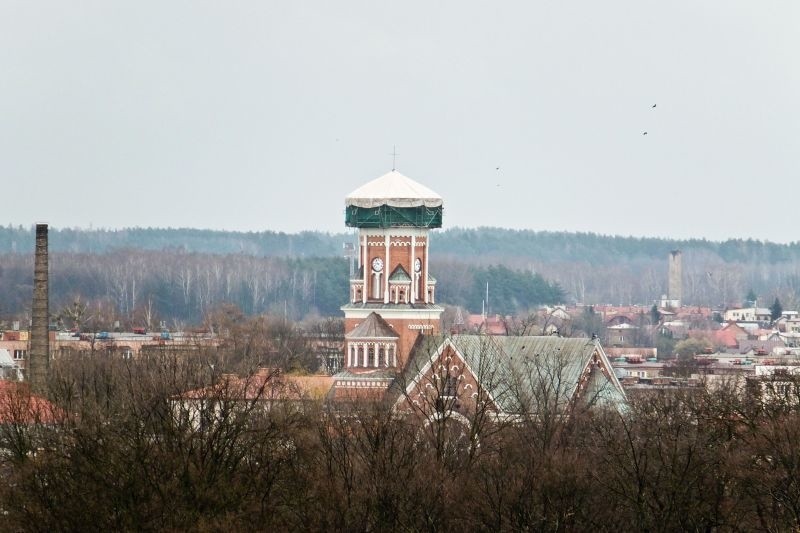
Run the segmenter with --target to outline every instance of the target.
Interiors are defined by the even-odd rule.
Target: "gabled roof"
[[[406,270],[401,266],[403,265],[398,265],[391,274],[389,278],[389,282],[411,282],[411,278]]]
[[[363,185],[349,194],[346,198],[346,206],[355,206],[365,208],[371,208],[386,205],[394,207],[438,207],[443,205],[442,197],[427,187],[394,170]]]
[[[53,424],[61,422],[65,419],[65,413],[59,408],[43,397],[33,394],[28,383],[0,380],[0,425],[5,424],[37,425],[42,424]]]
[[[728,330],[733,331],[738,330],[739,332],[746,333],[746,331],[741,325],[734,321],[727,321],[721,328],[721,330]]]
[[[359,325],[346,335],[346,339],[382,339],[389,338],[396,339],[400,337],[394,330],[380,315],[373,311]]]
[[[520,414],[535,411],[537,403],[547,396],[556,401],[559,409],[564,409],[580,395],[585,402],[622,408],[627,400],[621,385],[614,374],[610,363],[597,340],[581,338],[565,338],[550,336],[513,336],[455,335],[449,338],[428,337],[428,342],[418,347],[397,383],[408,390],[416,385],[435,359],[449,346],[462,358],[475,378],[487,391],[499,409],[506,414]],[[586,379],[586,387],[579,391],[579,385]],[[595,359],[606,371],[594,366]]]

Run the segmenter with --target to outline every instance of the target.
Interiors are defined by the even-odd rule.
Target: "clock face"
[[[372,262],[372,267],[375,272],[379,272],[382,271],[383,267],[383,262],[381,258],[376,257]]]
[[[416,272],[420,272],[421,268],[421,260],[418,258],[416,258],[414,262],[414,271]]]

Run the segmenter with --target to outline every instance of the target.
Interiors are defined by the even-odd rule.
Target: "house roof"
[[[28,383],[0,380],[0,424],[12,423],[17,424],[50,424],[57,423],[64,419],[64,412],[45,398],[31,393]]]
[[[485,317],[479,314],[470,314],[467,318],[467,324],[471,329],[491,335],[507,335],[506,323],[498,316],[491,316]]]
[[[367,316],[365,320],[345,336],[348,339],[380,339],[389,338],[396,339],[400,337],[394,330],[380,315],[373,311]]]
[[[775,348],[785,348],[786,346],[785,342],[779,338],[778,339],[768,340],[754,340],[744,339],[739,342],[739,353],[744,354],[752,350],[756,352],[763,351],[770,355]]]
[[[550,336],[515,336],[455,335],[449,338],[429,337],[427,344],[420,345],[410,359],[398,383],[401,388],[416,383],[435,358],[449,345],[462,357],[474,376],[488,392],[499,409],[508,414],[519,414],[536,410],[535,404],[544,394],[556,400],[560,408],[566,408],[567,404],[577,398],[581,381],[588,377],[587,387],[580,393],[590,403],[621,407],[626,403],[626,397],[621,385],[613,373],[610,362],[597,341],[578,338],[565,338]],[[591,365],[595,354],[608,372],[607,376]],[[398,387],[397,394],[403,394]]]
[[[183,399],[206,399],[213,398],[239,401],[248,400],[306,400],[311,399],[318,400],[323,399],[333,385],[333,376],[302,376],[282,375],[278,369],[260,368],[256,373],[242,377],[230,374],[223,375],[216,384],[206,387],[185,392],[179,396]]]
[[[712,335],[715,342],[730,348],[734,348],[738,347],[741,338],[747,339],[747,333],[740,327],[734,324],[730,324],[721,329],[713,332]]]
[[[365,208],[372,208],[384,205],[403,208],[410,207],[438,207],[443,205],[442,197],[427,187],[394,170],[365,184],[350,193],[346,198],[346,206],[353,206]]]

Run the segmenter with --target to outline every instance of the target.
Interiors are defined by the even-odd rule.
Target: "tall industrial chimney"
[[[39,393],[44,393],[46,388],[49,365],[49,297],[48,274],[48,224],[36,224],[36,231],[34,280],[30,345],[27,373],[29,382],[33,391]]]
[[[682,254],[680,250],[674,250],[670,252],[668,259],[669,261],[668,268],[668,299],[673,307],[680,307],[682,296]]]

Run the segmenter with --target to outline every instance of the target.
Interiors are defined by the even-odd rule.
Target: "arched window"
[[[385,355],[385,349],[383,345],[382,344],[378,350],[378,359],[376,367],[377,366],[388,366],[387,364],[388,362]]]
[[[381,276],[381,272],[373,272],[373,298],[380,299],[382,296],[383,290],[382,292]]]
[[[371,367],[375,366],[375,350],[374,345],[370,344],[368,348],[367,367]]]
[[[447,376],[445,380],[443,389],[442,396],[447,397],[453,397],[457,395],[458,379],[454,376]]]

